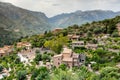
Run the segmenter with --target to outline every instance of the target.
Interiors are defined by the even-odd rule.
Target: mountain
[[[9,3],[6,3],[0,2],[0,46],[3,46],[5,44],[12,44],[13,42],[14,41],[18,39],[19,38],[27,36],[31,36],[31,35],[43,33],[45,31],[51,29],[51,28],[48,22],[48,19],[44,13],[40,12],[35,12],[23,9],[15,6]]]
[[[74,24],[78,24],[79,25],[83,24],[87,22],[97,21],[106,19],[115,17],[115,16],[120,14],[120,12],[107,11],[101,10],[82,11],[78,11],[70,13],[66,13],[62,14],[49,18],[43,13],[41,12],[30,11],[22,8],[17,7],[9,3],[0,2],[0,46],[6,44],[11,44],[13,39],[14,40],[15,40],[22,37],[29,36],[42,33],[47,30],[51,30],[55,28],[64,28],[70,26]]]
[[[89,11],[78,11],[71,13],[66,13],[54,16],[54,17],[49,18],[49,22],[52,23],[52,26],[57,27],[63,27],[63,28],[68,26],[76,24],[80,25],[86,23],[87,22],[98,21],[106,19],[112,18],[118,15],[120,15],[120,12],[115,12],[107,10],[93,10]]]
[[[45,31],[50,29],[50,27],[48,23],[48,19],[44,13],[39,12],[35,12],[23,9],[15,6],[9,3],[6,3],[0,2],[0,27],[5,29],[6,30],[14,32],[16,34],[20,34],[18,35],[24,36],[36,34],[43,33]]]

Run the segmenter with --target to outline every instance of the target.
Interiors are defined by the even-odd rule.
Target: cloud
[[[69,12],[73,12],[77,10],[84,10],[82,11],[89,10],[101,9],[104,10],[110,10],[119,11],[120,4],[120,0],[0,0],[1,1],[5,2],[9,2],[17,6],[27,9],[34,11],[39,11],[44,12],[47,16],[51,17],[50,16],[58,15],[57,14]]]

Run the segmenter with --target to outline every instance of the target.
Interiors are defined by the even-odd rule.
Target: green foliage
[[[87,37],[92,37],[92,32],[90,31],[87,32]]]
[[[38,65],[39,61],[43,60],[42,59],[42,55],[40,53],[36,53],[36,55],[34,60]]]
[[[33,70],[33,71],[32,75],[31,80],[48,80],[49,76],[49,72],[47,68],[45,67],[41,67],[38,69]]]
[[[119,37],[119,36],[118,32],[113,32],[112,35],[112,37]]]
[[[20,63],[20,58],[17,57],[15,60],[15,63],[18,64]]]
[[[67,69],[67,65],[65,64],[61,64],[59,67],[60,69],[65,70]]]
[[[68,40],[67,37],[62,36],[64,35],[58,35],[60,36],[56,37],[53,39],[45,42],[44,46],[51,49],[52,50],[57,53],[60,53],[64,44],[65,46]]]
[[[17,80],[26,80],[26,71],[18,71],[17,74]]]
[[[55,73],[53,73],[50,80],[78,80],[78,79],[77,75],[72,74],[72,71],[60,70],[62,69],[57,69],[57,74]]]
[[[36,50],[35,53],[38,54],[40,53],[40,50]]]
[[[105,50],[101,49],[97,49],[95,52],[100,56],[105,55],[107,52]]]
[[[93,34],[100,34],[102,31],[102,29],[98,27],[96,28],[95,28],[93,32],[95,33]]]
[[[0,72],[2,72],[3,68],[4,67],[0,65]]]
[[[98,80],[119,80],[120,79],[120,75],[119,70],[118,68],[110,67],[106,67],[102,69],[100,73],[101,74],[93,77],[92,78],[91,80],[95,80],[93,79]],[[97,78],[97,79],[94,78],[98,77]]]
[[[47,54],[43,54],[42,56],[42,60],[45,61],[50,61],[50,56]]]

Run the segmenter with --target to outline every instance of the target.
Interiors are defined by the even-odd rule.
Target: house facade
[[[96,50],[98,47],[98,45],[96,44],[90,44],[88,43],[85,47],[88,49]]]
[[[120,36],[120,23],[119,23],[116,25]]]
[[[69,34],[66,36],[70,39],[69,40],[75,41],[79,41],[80,35],[73,34]]]
[[[85,55],[83,54],[77,54],[72,51],[72,49],[64,48],[63,47],[63,51],[60,53],[62,54],[56,55],[53,57],[53,65],[57,67],[58,67],[62,64],[66,64],[68,68],[71,68],[77,66],[78,67],[83,64],[85,63]]]
[[[74,41],[73,40],[72,45],[73,50],[75,47],[84,47],[84,41]]]

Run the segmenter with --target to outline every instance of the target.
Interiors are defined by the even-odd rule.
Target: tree
[[[18,56],[15,60],[15,63],[18,64],[20,63],[20,58]]]
[[[65,70],[67,69],[67,65],[65,64],[61,64],[59,67],[60,69]]]
[[[120,78],[120,76],[119,69],[114,67],[106,67],[102,69],[100,73],[100,80],[113,80],[114,77],[114,80],[119,80]]]
[[[111,34],[113,33],[116,28],[115,25],[111,24],[110,25],[108,29],[108,33]]]
[[[45,67],[40,67],[39,69],[35,69],[32,74],[31,79],[32,80],[47,80],[49,77],[49,72],[47,68]]]
[[[119,37],[119,36],[118,32],[113,32],[112,35],[112,37]]]
[[[45,31],[44,34],[45,36],[47,33],[47,31]]]
[[[87,32],[87,37],[92,37],[92,32],[90,31]]]
[[[99,27],[98,27],[94,29],[94,33],[97,34],[101,33],[102,31],[103,30]]]
[[[3,69],[3,66],[0,65],[0,73]]]
[[[38,50],[36,50],[35,53],[38,54],[41,52]]]
[[[79,79],[77,75],[75,73],[74,75],[72,71],[58,69],[54,69],[58,72],[56,73],[55,71],[51,77],[51,80],[80,80],[82,79]]]
[[[97,44],[97,40],[95,39],[94,39],[91,41],[95,44]]]
[[[40,53],[36,53],[36,55],[34,60],[38,65],[38,62],[42,60],[42,55]]]
[[[47,60],[50,61],[50,56],[47,54],[43,54],[42,56],[42,60],[45,61]]]
[[[61,52],[63,45],[66,45],[68,40],[68,38],[63,36],[61,33],[60,35],[56,37],[51,40],[46,41],[44,45],[46,47],[50,49],[59,54]]]
[[[24,71],[18,71],[17,74],[17,80],[26,80],[26,71],[22,70]]]

